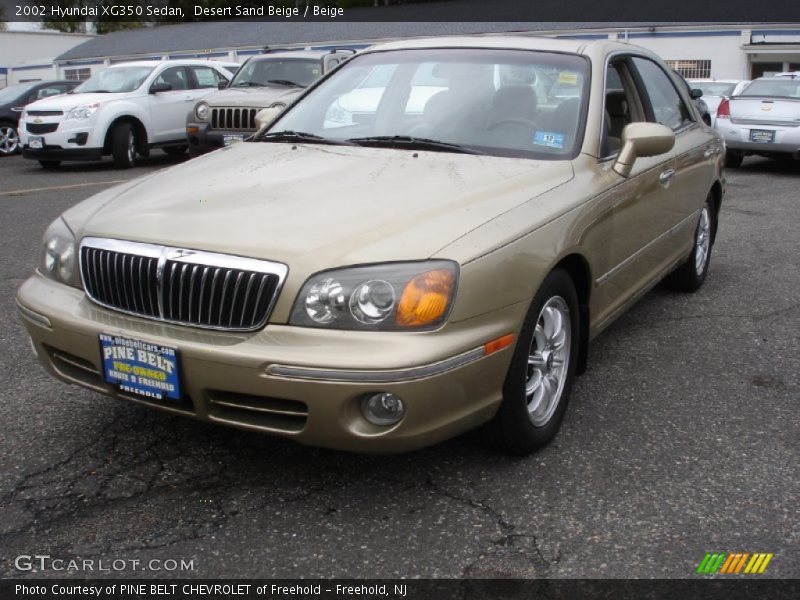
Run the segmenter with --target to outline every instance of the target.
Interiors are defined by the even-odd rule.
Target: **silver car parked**
[[[722,101],[718,108],[715,126],[725,139],[727,149],[726,165],[730,167],[738,167],[746,155],[754,154],[775,158],[792,158],[800,161],[800,77],[767,77],[756,79],[740,94]]]

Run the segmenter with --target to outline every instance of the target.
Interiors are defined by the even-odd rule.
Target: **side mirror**
[[[629,124],[622,130],[621,149],[612,169],[623,177],[629,177],[636,158],[660,155],[670,151],[674,147],[675,139],[674,132],[667,127],[656,123],[638,122]]]
[[[150,86],[149,93],[151,94],[155,94],[163,92],[172,91],[172,86],[167,83],[155,83]]]
[[[694,88],[690,90],[690,94],[692,99],[698,99],[702,97],[704,92],[700,89]]]
[[[227,88],[229,84],[229,82],[222,80],[223,81],[219,81],[217,85],[218,90],[222,90]]]
[[[256,115],[255,120],[259,131],[270,125],[283,111],[286,105],[282,103],[276,103],[269,107],[260,110]]]

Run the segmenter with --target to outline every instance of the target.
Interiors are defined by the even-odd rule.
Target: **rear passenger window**
[[[644,85],[647,97],[649,98],[653,113],[652,117],[654,121],[675,130],[679,129],[693,121],[690,113],[676,89],[669,76],[655,63],[646,59],[635,57],[633,62],[640,75]]]
[[[213,69],[209,67],[198,66],[196,67],[190,67],[194,73],[198,88],[215,88],[218,86],[218,82],[222,80],[222,77]]]

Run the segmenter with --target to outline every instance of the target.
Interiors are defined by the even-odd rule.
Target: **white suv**
[[[154,62],[130,62],[112,66],[98,73],[68,94],[35,102],[25,108],[19,126],[23,157],[38,160],[45,168],[58,166],[63,160],[99,160],[105,155],[111,155],[116,166],[122,168],[133,167],[138,156],[147,156],[152,148],[160,148],[169,154],[180,154],[186,151],[185,124],[186,115],[196,102],[233,76],[231,71],[221,64],[203,60],[181,60]]]

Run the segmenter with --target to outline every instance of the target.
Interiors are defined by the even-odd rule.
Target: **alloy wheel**
[[[553,296],[545,303],[540,312],[535,329],[528,359],[526,390],[528,414],[534,426],[541,427],[548,423],[559,403],[567,377],[569,363],[571,339],[571,326],[569,306],[561,296]]]
[[[711,233],[711,221],[709,215],[708,207],[704,206],[701,212],[696,234],[695,243],[695,253],[694,257],[695,263],[695,270],[698,276],[702,275],[706,266],[710,247]]]
[[[0,155],[10,155],[15,153],[19,146],[19,138],[16,129],[10,126],[0,126]]]

